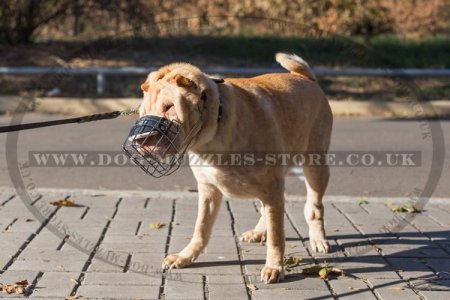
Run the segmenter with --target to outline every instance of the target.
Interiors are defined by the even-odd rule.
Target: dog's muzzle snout
[[[123,145],[124,152],[139,166],[148,174],[154,177],[159,177],[173,173],[180,166],[185,150],[183,147],[186,141],[181,141],[181,135],[182,127],[179,122],[166,119],[167,118],[152,115],[148,115],[139,119],[132,128]]]

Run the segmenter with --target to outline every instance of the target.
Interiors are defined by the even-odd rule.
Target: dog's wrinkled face
[[[140,146],[142,154],[151,152],[164,158],[164,156],[176,154],[177,151],[183,151],[186,147],[197,139],[199,133],[203,127],[207,125],[211,115],[218,109],[217,90],[213,80],[207,76],[195,67],[188,64],[174,64],[161,68],[160,70],[150,73],[147,80],[140,86],[144,93],[144,97],[139,109],[140,117],[149,116],[159,116],[173,122],[173,126],[178,126],[179,130],[169,130],[166,137],[162,139],[160,134],[155,134],[142,139]],[[168,146],[172,143],[171,147]]]

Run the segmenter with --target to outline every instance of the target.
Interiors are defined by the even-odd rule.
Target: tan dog
[[[194,139],[188,147],[189,154],[202,159],[201,152],[235,152],[306,151],[326,153],[329,146],[333,117],[328,102],[308,64],[298,56],[278,53],[275,59],[291,73],[267,74],[251,78],[226,78],[224,83],[218,83],[194,66],[184,63],[171,64],[151,73],[143,86],[144,98],[140,108],[140,115],[157,115],[181,121],[184,135],[201,122],[196,130]],[[180,253],[168,255],[163,262],[163,268],[181,268],[191,264],[207,245],[223,196],[247,198],[257,198],[262,202],[261,217],[255,228],[243,234],[240,240],[248,242],[259,242],[267,235],[267,253],[265,266],[261,272],[261,279],[267,283],[276,282],[283,278],[283,257],[285,248],[284,225],[284,182],[289,166],[264,167],[242,166],[233,168],[215,165],[192,168],[198,184],[199,196],[199,209],[192,240]],[[329,167],[304,164],[307,192],[307,201],[303,211],[309,227],[310,246],[315,251],[328,253],[329,247],[325,237],[322,199],[329,180]]]

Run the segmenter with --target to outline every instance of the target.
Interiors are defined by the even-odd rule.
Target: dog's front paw
[[[240,241],[252,243],[264,242],[266,238],[265,232],[264,231],[260,231],[251,230],[244,232],[240,237]]]
[[[162,268],[164,269],[183,268],[193,263],[191,258],[182,257],[176,254],[169,254],[164,260],[162,264]]]
[[[273,283],[277,283],[284,279],[284,270],[282,266],[278,267],[276,267],[264,266],[264,267],[261,271],[261,281],[262,281],[267,284]]]
[[[330,246],[328,242],[324,239],[310,239],[310,246],[313,251],[317,253],[328,253],[330,249]]]

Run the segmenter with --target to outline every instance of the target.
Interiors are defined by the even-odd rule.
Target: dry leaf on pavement
[[[247,284],[247,286],[251,291],[255,291],[259,289],[253,284]]]
[[[23,281],[19,281],[13,284],[0,284],[0,290],[9,294],[25,294],[25,292],[28,286],[29,286],[29,282],[26,280],[21,280]]]
[[[50,202],[50,204],[59,207],[72,207],[76,206],[74,201],[69,199],[61,199],[61,200]]]
[[[411,204],[404,204],[402,205],[393,205],[390,207],[393,212],[397,212],[400,213],[404,212],[411,213],[420,213],[422,210]]]
[[[150,228],[155,229],[160,229],[165,226],[166,226],[166,224],[158,222],[157,223],[153,223],[149,224]]]
[[[287,256],[289,257],[284,257],[283,264],[283,265],[287,271],[289,271],[294,268],[298,266],[299,266],[302,261],[302,258],[294,256]]]
[[[318,276],[322,279],[327,280],[329,279],[330,275],[334,274],[340,276],[345,276],[345,272],[341,269],[334,267],[326,265],[324,266],[319,265],[315,265],[310,267],[305,268],[302,270],[302,274],[303,274],[311,276]]]

